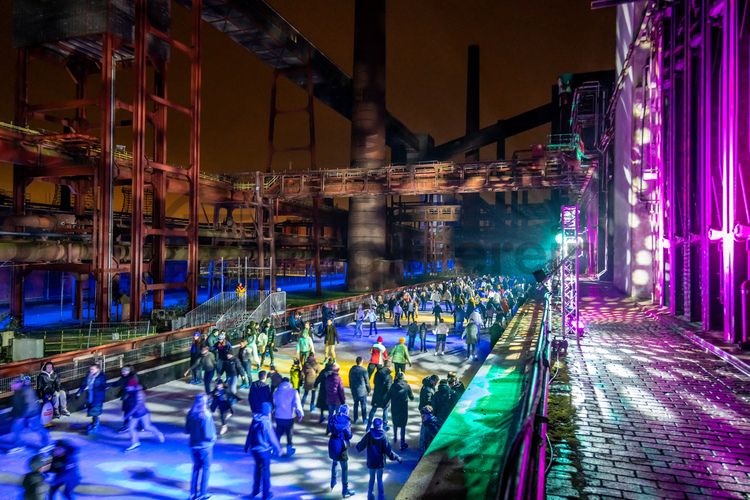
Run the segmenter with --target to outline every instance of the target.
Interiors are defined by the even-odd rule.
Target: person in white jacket
[[[274,409],[274,414],[276,425],[276,434],[279,439],[285,434],[287,439],[286,456],[291,457],[295,452],[292,440],[295,414],[301,423],[304,416],[304,412],[298,391],[292,386],[288,377],[285,377],[274,393],[273,397]]]

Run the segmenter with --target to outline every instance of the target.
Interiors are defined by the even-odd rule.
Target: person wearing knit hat
[[[399,343],[390,350],[390,358],[395,367],[397,374],[405,372],[405,369],[407,362],[410,367],[412,364],[407,347],[406,346],[404,337],[399,337]]]
[[[370,359],[367,370],[368,376],[371,380],[373,374],[385,361],[389,359],[387,350],[383,344],[383,337],[379,335],[375,344],[372,345],[370,351]]]
[[[369,470],[368,497],[370,499],[375,498],[373,494],[375,481],[377,478],[378,494],[378,500],[384,500],[383,472],[386,462],[386,457],[391,460],[401,463],[402,459],[392,449],[383,428],[383,421],[379,418],[375,418],[372,422],[372,428],[368,430],[364,437],[357,443],[356,447],[359,452],[366,451],[367,455],[367,466]]]
[[[355,491],[349,489],[348,476],[348,449],[353,435],[351,429],[351,421],[349,417],[349,406],[343,403],[339,408],[337,413],[329,419],[327,427],[327,434],[330,434],[328,445],[329,458],[332,460],[330,485],[331,489],[335,488],[337,481],[336,477],[337,465],[340,465],[342,473],[342,497],[346,498],[355,494]]]

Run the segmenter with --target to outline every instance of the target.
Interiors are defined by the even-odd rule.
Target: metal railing
[[[155,334],[155,330],[147,320],[143,322],[103,324],[91,322],[87,328],[73,329],[65,329],[41,332],[41,337],[44,341],[44,348],[45,356],[55,355],[77,350],[86,349],[120,341],[141,338]]]
[[[549,355],[549,328],[551,316],[551,294],[546,293],[544,311],[534,357],[532,376],[526,380],[519,406],[520,410],[514,424],[516,429],[512,446],[507,448],[500,474],[500,485],[497,498],[507,500],[523,500],[534,498],[541,500],[545,498],[544,479],[546,444],[546,402],[548,390],[550,360]]]
[[[175,326],[177,328],[191,328],[200,325],[217,322],[222,315],[226,314],[228,310],[236,305],[238,301],[243,300],[246,308],[251,307],[253,308],[267,297],[270,292],[266,290],[249,290],[242,294],[235,292],[223,292],[214,296],[186,314]]]

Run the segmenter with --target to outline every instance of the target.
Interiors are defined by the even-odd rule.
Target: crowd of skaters
[[[275,369],[276,331],[270,320],[249,324],[237,348],[230,343],[225,332],[217,330],[195,334],[190,352],[190,366],[186,373],[192,384],[203,385],[205,394],[198,394],[186,419],[185,430],[188,434],[193,462],[190,499],[206,499],[213,445],[219,436],[226,433],[240,389],[246,389],[253,417],[244,448],[253,455],[255,466],[252,496],[270,497],[270,456],[294,456],[293,429],[295,420],[302,421],[309,400],[309,413],[319,412],[318,420],[329,437],[329,457],[331,461],[331,490],[337,486],[337,470],[341,471],[342,497],[354,495],[348,481],[348,452],[353,435],[352,426],[361,420],[365,434],[355,447],[365,452],[369,473],[368,498],[383,498],[382,474],[387,460],[402,461],[388,440],[387,433],[393,427],[393,444],[400,443],[400,451],[408,448],[406,437],[410,401],[416,398],[404,375],[412,363],[410,352],[428,352],[428,331],[434,336],[434,356],[445,355],[446,338],[452,331],[466,341],[466,361],[477,360],[476,349],[482,330],[497,340],[531,287],[518,279],[485,276],[478,278],[459,278],[442,283],[416,287],[386,296],[372,296],[354,312],[355,338],[377,336],[368,353],[367,366],[363,357],[358,355],[348,374],[353,409],[348,405],[335,349],[340,340],[335,323],[335,311],[326,304],[322,309],[322,321],[318,329],[294,315],[289,324],[294,337],[294,355],[288,377],[283,376]],[[47,472],[34,466],[49,462],[46,453],[64,447],[66,457],[75,465],[76,451],[71,443],[63,440],[49,446],[49,434],[36,418],[39,400],[53,404],[55,418],[68,415],[65,393],[51,363],[46,363],[38,377],[36,394],[29,394],[30,381],[22,378],[14,386],[14,432],[18,438],[25,427],[42,434],[42,452],[32,458],[30,474]],[[454,372],[441,377],[436,374],[423,378],[418,405],[421,422],[419,445],[421,453],[427,449],[465,389]],[[129,432],[131,441],[125,452],[140,447],[138,431],[150,431],[162,443],[165,436],[152,424],[143,388],[133,367],[124,367],[118,381],[123,417],[119,432]],[[92,419],[85,432],[97,432],[106,390],[110,386],[97,365],[92,365],[75,396],[85,396],[86,413]],[[388,350],[377,330],[377,324],[388,320],[405,334]],[[320,363],[316,357],[315,338],[319,338],[324,346]],[[76,485],[69,481],[61,486],[69,499]],[[218,433],[213,419],[217,410],[221,421]],[[430,305],[429,321],[419,321]],[[453,315],[453,324],[445,322],[444,312]],[[286,439],[286,451],[280,445],[281,438]],[[39,481],[29,481],[41,488]],[[366,334],[364,324],[370,323]]]

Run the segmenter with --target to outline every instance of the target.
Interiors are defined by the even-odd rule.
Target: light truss
[[[561,269],[561,298],[562,320],[562,334],[564,338],[569,330],[577,331],[579,327],[579,246],[580,242],[579,233],[579,210],[577,206],[567,206],[563,205],[561,213],[562,230]]]

